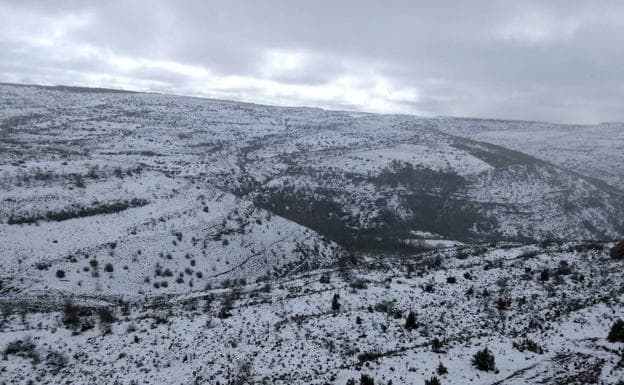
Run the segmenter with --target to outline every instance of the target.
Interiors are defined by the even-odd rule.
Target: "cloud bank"
[[[581,123],[624,120],[624,3],[620,1],[476,1],[326,1],[279,0],[261,1],[66,1],[0,1],[0,82],[79,85],[151,91],[283,105],[301,105],[391,113],[485,117]]]

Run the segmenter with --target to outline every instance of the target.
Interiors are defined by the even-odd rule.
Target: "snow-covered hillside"
[[[526,153],[551,162],[560,166],[577,172],[588,177],[599,179],[620,190],[624,190],[624,153],[622,149],[624,142],[624,123],[605,123],[594,125],[568,125],[537,122],[450,118],[431,119],[434,126],[446,132],[480,141],[488,142]]]
[[[148,94],[92,92],[4,85],[2,91],[3,185],[8,188],[33,180],[44,183],[49,173],[74,174],[91,184],[84,167],[116,168],[122,165],[158,172],[176,180],[183,178],[213,186],[321,233],[334,241],[360,248],[366,248],[405,243],[413,231],[427,231],[463,241],[545,239],[615,239],[624,230],[624,197],[621,192],[602,183],[533,157],[490,144],[463,139],[444,133],[440,120],[391,115],[357,114],[305,108],[281,108],[221,101]]]
[[[608,334],[618,318],[624,318],[621,259],[609,257],[608,250],[624,233],[624,201],[616,154],[601,166],[602,154],[624,146],[624,138],[615,132],[608,144],[581,133],[594,149],[585,158],[571,155],[582,141],[550,136],[563,150],[539,146],[546,126],[525,142],[526,132],[508,135],[509,122],[487,122],[487,130],[472,131],[467,121],[267,106],[174,96],[85,89],[0,85],[0,355],[0,383],[85,384],[372,384],[436,384],[433,375],[443,384],[616,383],[622,378],[622,344]]]
[[[353,262],[344,261],[336,266],[256,284],[207,290],[197,293],[132,301],[105,299],[66,298],[67,304],[48,296],[1,298],[6,314],[1,325],[0,346],[10,347],[0,365],[0,378],[10,383],[24,383],[34,379],[43,384],[75,383],[104,384],[213,384],[352,384],[368,375],[377,384],[423,384],[434,376],[443,384],[586,384],[590,383],[615,384],[624,376],[622,342],[609,337],[614,323],[624,316],[622,277],[623,262],[609,258],[605,244],[555,244],[526,246],[505,245],[456,248],[412,257],[369,256]],[[486,349],[492,354],[493,363],[478,367],[473,364],[475,354]]]

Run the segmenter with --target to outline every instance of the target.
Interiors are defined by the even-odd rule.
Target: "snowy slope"
[[[606,339],[615,320],[623,317],[622,261],[608,257],[609,242],[624,234],[624,198],[618,186],[618,156],[600,156],[624,145],[617,129],[579,133],[588,146],[585,158],[572,156],[581,141],[564,138],[570,127],[528,126],[488,120],[476,137],[467,121],[277,107],[163,95],[82,89],[0,85],[0,355],[0,383],[157,384],[353,384],[370,375],[377,384],[422,383],[436,375],[443,384],[618,383],[623,377],[622,343]],[[487,346],[495,357],[494,370],[481,371],[471,363],[474,354]],[[560,144],[545,150],[535,135]],[[610,143],[596,139],[611,132]]]
[[[43,384],[58,384],[70,379],[77,383],[108,384],[115,382],[173,384],[188,383],[345,384],[366,374],[382,384],[422,383],[435,375],[444,384],[602,383],[615,384],[623,377],[621,343],[607,341],[610,328],[624,313],[621,279],[622,261],[610,260],[603,245],[566,244],[524,247],[511,246],[464,248],[410,258],[367,257],[354,266],[324,269],[271,282],[152,300],[122,304],[74,299],[74,303],[83,305],[76,325],[67,322],[63,304],[44,296],[24,299],[20,308],[33,307],[23,316],[17,309],[8,311],[0,333],[0,347],[18,341],[33,343],[31,353],[19,350],[0,362],[0,374],[10,383],[36,378]],[[470,363],[475,352],[487,347],[495,357],[495,371],[480,371]],[[115,321],[99,316],[96,308],[108,307]],[[415,329],[406,328],[406,319],[411,311],[415,313]],[[332,307],[332,299],[337,293],[339,308]],[[436,371],[440,364],[448,369],[445,375]]]
[[[473,119],[451,118],[432,119],[432,125],[446,132],[480,141],[496,144],[532,155],[589,177],[600,179],[619,189],[624,191],[624,154],[621,149],[624,142],[624,123],[605,123],[594,125],[569,125],[534,122]]]

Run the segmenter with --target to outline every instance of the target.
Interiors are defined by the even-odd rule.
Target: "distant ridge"
[[[134,94],[143,93],[150,93],[148,92],[136,91],[120,89],[105,88],[91,87],[73,86],[59,85],[46,85],[28,84],[20,83],[0,82],[0,85],[4,85],[22,87],[34,87],[47,89],[52,90],[73,92],[92,93],[130,93]]]

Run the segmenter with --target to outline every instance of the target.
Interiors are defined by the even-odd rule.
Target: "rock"
[[[624,240],[616,244],[610,251],[610,255],[612,258],[619,259],[624,259]]]

